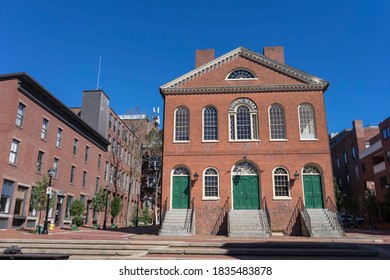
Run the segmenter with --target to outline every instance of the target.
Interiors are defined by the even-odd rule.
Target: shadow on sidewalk
[[[129,227],[124,227],[112,229],[108,229],[111,231],[128,233],[140,235],[152,235],[157,236],[159,231],[159,225],[147,225],[149,226]]]

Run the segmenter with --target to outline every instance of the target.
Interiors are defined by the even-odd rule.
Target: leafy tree
[[[378,215],[378,201],[377,201],[375,193],[369,191],[366,196],[365,204],[367,211],[370,223],[372,224],[370,225],[374,225],[374,223]]]
[[[152,217],[150,216],[149,209],[148,207],[144,207],[143,211],[142,212],[141,220],[146,224],[146,223],[150,223],[152,221]]]
[[[44,175],[42,179],[36,182],[32,190],[30,204],[31,208],[39,212],[39,216],[38,223],[39,225],[41,223],[41,219],[42,211],[47,209],[47,197],[46,190],[49,185],[49,179],[47,175]],[[49,202],[49,207],[53,207],[54,205],[55,199],[53,195]]]
[[[336,201],[337,209],[341,209],[343,205],[343,196],[340,190],[338,185],[337,180],[334,176],[333,179],[333,180],[335,196]]]
[[[110,208],[112,220],[112,224],[117,216],[118,216],[122,209],[122,202],[120,198],[118,197],[114,197],[111,202],[111,206]]]
[[[79,200],[74,200],[71,206],[70,211],[70,215],[73,216],[72,222],[73,224],[73,226],[81,226],[82,224],[83,219],[82,217],[85,208],[84,203]]]
[[[93,199],[94,215],[93,219],[95,224],[97,221],[97,215],[101,212],[105,210],[106,198],[107,197],[105,188],[101,188],[96,192],[95,193]]]

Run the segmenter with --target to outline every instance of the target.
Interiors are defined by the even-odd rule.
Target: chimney
[[[284,56],[284,48],[281,46],[278,46],[274,47],[264,47],[263,53],[264,55],[265,56],[271,59],[281,63],[283,64],[285,63]]]
[[[215,56],[214,55],[214,49],[207,49],[203,50],[196,50],[196,55],[195,68],[197,68],[213,60],[214,60]]]

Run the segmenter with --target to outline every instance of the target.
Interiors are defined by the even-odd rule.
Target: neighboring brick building
[[[390,128],[390,117],[380,123],[378,131],[376,135],[370,139],[370,146],[366,149],[360,152],[359,156],[361,164],[361,178],[364,189],[362,191],[370,191],[375,194],[379,204],[379,221],[390,221],[390,213],[385,211],[384,203],[390,203]],[[386,202],[386,196],[388,197]]]
[[[83,107],[76,109],[70,109],[26,73],[0,75],[0,117],[2,121],[0,125],[0,176],[2,180],[0,187],[1,198],[0,205],[0,229],[26,227],[35,227],[39,215],[29,207],[32,188],[36,182],[42,178],[49,168],[56,167],[56,174],[52,181],[55,203],[49,214],[49,220],[59,226],[70,224],[71,220],[69,213],[70,205],[74,199],[83,200],[86,207],[85,216],[85,224],[92,225],[93,215],[92,200],[96,189],[110,185],[110,196],[114,193],[122,198],[123,211],[115,222],[124,225],[129,219],[128,201],[130,182],[130,167],[133,163],[131,154],[127,148],[130,144],[130,131],[113,111],[109,107],[109,99],[103,90],[85,91],[83,95]],[[101,212],[96,221],[101,225],[105,216]],[[111,148],[107,151],[108,146],[113,140],[115,148]],[[43,223],[44,212],[40,221]],[[107,219],[110,225],[109,213]]]
[[[352,129],[346,129],[339,133],[330,135],[330,142],[333,171],[333,175],[336,179],[340,190],[345,196],[345,203],[347,203],[349,212],[355,212],[355,214],[362,214],[363,210],[363,203],[366,188],[365,183],[361,176],[362,172],[362,168],[359,156],[360,153],[370,146],[370,139],[378,134],[379,130],[377,126],[368,126],[364,127],[362,120],[354,120]]]
[[[212,234],[228,232],[226,220],[232,210],[263,208],[269,212],[271,231],[285,231],[300,197],[308,208],[324,208],[329,198],[334,203],[334,194],[324,99],[324,93],[328,86],[328,82],[284,64],[283,47],[270,47],[264,48],[264,55],[241,47],[214,59],[214,50],[196,50],[196,69],[162,86],[160,91],[164,99],[164,136],[162,193],[163,219],[168,209],[193,208],[195,234]]]

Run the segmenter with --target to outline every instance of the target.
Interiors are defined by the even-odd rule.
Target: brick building
[[[2,121],[0,125],[0,175],[2,182],[0,186],[1,199],[0,204],[0,229],[26,227],[35,227],[39,219],[39,214],[30,207],[31,191],[35,183],[44,176],[49,168],[54,167],[56,172],[52,182],[53,193],[55,200],[54,206],[49,210],[49,221],[59,226],[71,224],[69,212],[71,203],[75,198],[83,201],[85,206],[84,221],[85,225],[92,225],[93,218],[97,218],[97,223],[102,224],[104,218],[101,212],[98,218],[93,214],[92,200],[95,192],[98,188],[110,186],[110,197],[114,194],[122,198],[123,210],[115,222],[123,225],[129,220],[130,204],[128,204],[129,190],[131,186],[130,169],[133,163],[130,151],[126,148],[130,142],[130,131],[109,106],[108,96],[101,90],[85,91],[83,95],[83,107],[70,109],[30,76],[24,73],[0,75],[0,117]],[[39,221],[43,224],[43,218]]]
[[[362,172],[362,167],[359,155],[362,152],[370,146],[370,139],[378,134],[379,130],[378,126],[363,126],[363,122],[360,120],[353,120],[353,129],[346,129],[339,133],[330,135],[331,158],[332,157],[333,174],[338,184],[340,190],[345,197],[344,203],[348,203],[347,212],[355,212],[355,214],[361,214],[363,211],[363,202],[366,188],[365,183],[361,176]]]
[[[361,174],[360,174],[363,186],[363,191],[371,191],[371,193],[375,194],[377,200],[379,204],[378,219],[380,221],[390,221],[390,213],[386,210],[385,203],[390,204],[390,117],[380,123],[379,126],[378,133],[370,139],[370,146],[359,154],[361,165]]]
[[[262,210],[260,221],[268,225],[273,232],[284,232],[297,221],[291,216],[301,200],[306,208],[325,208],[330,199],[334,204],[334,196],[325,108],[323,95],[328,86],[328,82],[285,64],[283,47],[265,47],[263,55],[241,47],[215,59],[213,50],[196,50],[195,69],[162,86],[160,91],[164,99],[164,136],[162,192],[162,206],[163,230],[168,218],[174,213],[186,212],[184,225],[188,234],[227,234],[234,237],[231,227],[237,214],[240,221],[249,220],[250,210]],[[167,230],[165,234],[179,234]]]

